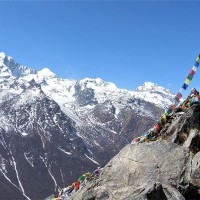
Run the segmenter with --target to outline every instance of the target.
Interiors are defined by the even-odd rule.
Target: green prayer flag
[[[191,81],[193,79],[193,75],[191,74],[189,74],[187,78],[188,79]]]

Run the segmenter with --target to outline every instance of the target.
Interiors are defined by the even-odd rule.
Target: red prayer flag
[[[180,93],[179,94],[178,92],[177,97],[179,100],[182,96],[182,94]]]
[[[196,74],[194,73],[196,72],[192,69],[189,74],[192,75]]]

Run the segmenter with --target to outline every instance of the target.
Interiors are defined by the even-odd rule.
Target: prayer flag
[[[185,91],[186,90],[188,86],[185,82],[182,87]]]
[[[192,69],[189,74],[190,75],[192,75],[192,77],[195,73],[196,72]]]
[[[194,67],[193,65],[192,70],[196,72],[197,71],[197,67],[195,65]]]
[[[185,82],[188,86],[189,85],[191,81],[188,79],[186,79]]]
[[[189,74],[187,77],[188,80],[189,78],[190,82],[193,78],[193,75]]]
[[[200,66],[199,65],[199,62],[196,61],[194,65],[196,67]]]
[[[177,99],[179,99],[183,96],[182,95],[180,92],[176,95]]]
[[[198,62],[200,62],[200,57],[198,56],[196,60]]]

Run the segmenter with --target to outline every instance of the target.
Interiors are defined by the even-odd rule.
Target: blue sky
[[[12,1],[0,1],[0,50],[13,57],[20,63],[39,70],[44,67],[48,67],[60,77],[65,78],[82,79],[88,77],[95,78],[99,77],[107,81],[115,83],[118,87],[132,90],[146,81],[151,81],[165,87],[170,88],[175,94],[180,89],[193,64],[195,59],[200,51],[200,2],[196,1],[83,1],[22,1],[18,2]],[[200,73],[199,71],[190,86],[195,87],[200,89]]]

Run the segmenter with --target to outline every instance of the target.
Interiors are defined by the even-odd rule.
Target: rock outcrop
[[[125,147],[105,166],[103,171],[99,178],[91,182],[74,195],[71,199],[76,200],[98,200],[102,199],[119,200],[200,200],[200,105],[194,105],[185,112],[175,113],[172,117],[172,122],[165,127],[160,134],[157,141],[137,144],[130,144]]]

